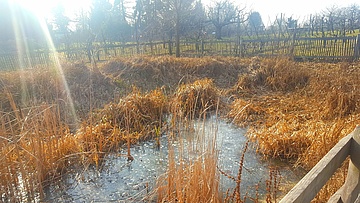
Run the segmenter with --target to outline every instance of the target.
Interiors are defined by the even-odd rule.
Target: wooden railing
[[[306,174],[290,191],[279,203],[306,203],[311,201],[334,173],[342,164],[349,155],[350,159],[348,169],[348,173],[344,185],[330,198],[328,202],[335,203],[341,202],[346,203],[360,203],[360,126],[357,126],[354,131],[342,139],[313,167],[311,171]]]
[[[344,60],[355,60],[360,58],[360,34],[356,37],[338,37],[310,38],[294,37],[280,38],[268,38],[235,40],[222,40],[182,41],[180,45],[181,56],[190,57],[198,57],[219,55],[226,56],[253,57],[251,56],[264,56],[268,57],[275,56],[289,56],[298,59],[307,59]],[[31,52],[22,54],[14,53],[6,53],[0,54],[0,70],[7,70],[42,66],[46,67],[55,64],[57,58],[60,57],[70,60],[80,60],[86,62],[90,60],[92,56],[97,60],[108,60],[113,57],[122,56],[147,55],[157,56],[162,55],[173,55],[175,43],[171,41],[166,42],[158,42],[118,44],[108,44],[102,47],[98,46],[90,50],[84,45],[57,50],[57,52]]]
[[[303,58],[310,59],[314,58],[321,59],[354,59],[359,58],[359,53],[355,50],[358,50],[360,45],[359,40],[360,35],[357,37],[335,37],[313,38],[296,37],[292,38],[278,39],[268,39],[248,40],[244,40],[241,42],[242,50],[242,55],[246,56],[249,55],[262,55],[266,56],[283,55],[288,55],[297,58]]]

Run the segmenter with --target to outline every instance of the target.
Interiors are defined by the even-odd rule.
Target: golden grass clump
[[[146,94],[142,94],[138,89],[134,88],[133,92],[119,101],[118,103],[111,103],[105,106],[105,108],[101,110],[97,116],[99,123],[108,123],[113,126],[117,126],[129,132],[138,132],[140,133],[154,129],[154,126],[160,127],[163,117],[166,112],[166,98],[162,91],[159,89],[154,90]]]
[[[247,134],[257,145],[258,151],[266,157],[286,159],[291,161],[306,168],[312,168],[342,137],[351,132],[352,128],[356,126],[356,117],[349,117],[349,121],[337,119],[338,120],[330,120],[323,115],[324,109],[323,102],[310,98],[304,99],[302,95],[293,94],[284,96],[276,95],[262,96],[258,98],[253,98],[251,103],[239,99],[233,102],[232,107],[227,116],[236,123],[243,126],[251,126]],[[253,106],[257,106],[255,110],[246,113],[245,109]],[[255,119],[251,118],[256,115]]]
[[[218,91],[215,87],[211,79],[201,79],[203,80],[198,80],[191,84],[186,84],[180,85],[174,95],[172,103],[170,104],[172,113],[176,115],[178,114],[181,116],[191,118],[195,118],[199,117],[205,113],[211,111],[216,110],[219,99],[219,95]],[[178,113],[174,113],[175,110],[180,112]]]
[[[119,150],[121,145],[127,142],[135,143],[140,140],[144,140],[149,138],[153,138],[156,134],[156,129],[161,129],[163,125],[163,121],[166,111],[165,105],[167,100],[161,90],[155,90],[147,94],[142,94],[135,87],[133,92],[119,101],[118,103],[111,103],[94,113],[94,123],[85,123],[85,125],[79,129],[76,135],[82,143],[83,151],[90,151],[91,153],[90,161],[93,160],[97,165],[105,152],[107,152]]]
[[[258,129],[250,135],[253,141],[257,143],[258,147],[258,151],[268,157],[274,158],[278,158],[290,160],[292,159],[295,160],[310,146],[311,142],[311,138],[307,136],[302,135],[297,128],[300,126],[296,122],[288,123],[288,120],[281,120],[268,128],[264,128]]]
[[[221,191],[220,193],[219,173],[217,169],[217,156],[215,150],[207,150],[200,156],[193,160],[181,157],[179,160],[175,158],[174,149],[170,149],[169,154],[169,164],[167,173],[158,179],[157,194],[157,202],[177,202],[181,203],[192,202],[211,202],[218,203],[223,202]]]
[[[250,101],[246,101],[242,99],[238,99],[232,102],[230,110],[227,115],[228,118],[231,118],[232,122],[233,122],[241,126],[245,127],[250,123],[257,122],[261,122],[265,113],[261,107],[257,106],[252,102]]]
[[[146,91],[164,86],[172,91],[175,90],[179,83],[190,83],[203,78],[213,78],[215,83],[218,87],[225,88],[231,87],[236,83],[238,75],[246,70],[247,63],[249,63],[247,59],[243,59],[236,57],[220,57],[188,58],[177,58],[169,56],[152,57],[140,56],[142,57],[122,58],[118,58],[108,62],[102,66],[101,71],[113,79],[117,83],[131,85],[135,85]]]
[[[248,90],[254,90],[255,87],[257,91],[262,90],[280,91],[287,92],[292,91],[296,89],[300,89],[306,86],[310,77],[308,73],[301,66],[297,66],[297,64],[289,59],[285,58],[279,58],[275,59],[268,59],[256,60],[255,66],[252,62],[249,66],[249,72],[244,74],[240,76],[236,85],[235,89],[239,91]]]
[[[75,110],[77,115],[82,119],[86,119],[90,111],[97,108],[102,108],[106,104],[112,101],[119,96],[123,96],[124,90],[119,88],[107,77],[98,71],[94,71],[85,64],[81,63],[82,64],[64,64],[62,67],[65,80],[69,89],[70,95],[74,103]],[[65,89],[60,89],[63,91]]]
[[[120,91],[116,87],[110,80],[100,73],[91,71],[85,64],[77,63],[73,64],[67,63],[62,63],[60,67],[54,67],[13,71],[11,72],[0,72],[0,104],[3,111],[12,111],[7,94],[11,94],[14,102],[18,107],[23,108],[40,105],[44,102],[50,104],[57,104],[61,111],[61,115],[66,122],[78,122],[70,120],[74,117],[74,113],[80,118],[85,119],[91,108],[100,108],[105,104],[113,100],[116,93]],[[73,113],[72,105],[75,111]]]
[[[359,113],[360,100],[359,96],[360,92],[360,85],[357,81],[360,76],[360,68],[359,64],[347,64],[341,63],[339,64],[325,64],[321,67],[315,67],[311,69],[312,74],[315,75],[311,78],[310,89],[312,91],[308,91],[310,95],[319,99],[319,102],[323,102],[324,110],[324,115],[325,119],[331,119],[345,118],[350,115]]]
[[[360,91],[358,79],[360,75],[360,67],[358,63],[341,63],[337,64],[321,63],[300,63],[292,62],[285,66],[285,61],[280,62],[276,59],[261,59],[253,66],[253,74],[240,76],[238,84],[234,88],[241,99],[235,100],[232,105],[228,117],[238,124],[244,126],[250,126],[247,135],[258,144],[258,151],[266,157],[284,159],[290,161],[296,166],[300,166],[306,169],[310,169],[343,137],[351,132],[360,121],[359,112],[359,99]],[[324,187],[313,202],[323,202],[333,194],[343,183],[346,165]],[[292,82],[289,78],[295,78],[296,82]],[[258,119],[251,119],[255,114]],[[249,108],[249,112],[245,112],[246,108]],[[302,70],[296,74],[297,69]],[[250,109],[255,107],[256,111]],[[288,70],[283,67],[288,67]]]
[[[336,91],[334,91],[330,93],[326,99],[326,106],[327,112],[324,112],[330,117],[341,118],[351,114],[355,112],[358,108],[359,102],[359,98],[358,94],[352,93],[347,93]]]
[[[15,109],[17,117],[15,118],[8,114],[2,114],[1,120],[2,126],[0,144],[1,148],[0,175],[0,190],[2,194],[1,201],[20,202],[32,200],[44,197],[43,188],[55,180],[59,179],[66,170],[68,165],[77,163],[78,144],[74,136],[69,133],[68,127],[59,120],[59,110],[57,106],[44,105],[21,110]]]

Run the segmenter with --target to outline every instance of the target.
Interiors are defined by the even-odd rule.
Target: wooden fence
[[[348,173],[344,185],[330,198],[328,202],[333,203],[340,203],[338,202],[349,203],[360,203],[360,126],[357,126],[354,131],[339,141],[317,164],[313,167],[311,171],[301,179],[279,203],[306,203],[311,201],[330,178],[339,167],[340,167],[347,157],[351,157],[348,168]]]
[[[38,67],[40,66],[45,67],[49,66],[54,64],[59,55],[58,53],[54,52],[29,52],[31,53],[26,53],[22,54],[14,53],[0,54],[0,70],[8,70],[25,68]]]
[[[281,39],[269,40],[271,39],[263,40],[243,40],[242,45],[242,55],[246,56],[253,55],[262,55],[266,56],[281,55],[287,55],[292,56],[296,58],[313,59],[313,58],[320,59],[356,59],[360,57],[357,51],[360,45],[359,39],[360,35],[357,37],[343,37],[329,38],[331,37],[323,38],[295,38]]]
[[[254,56],[289,56],[300,59],[353,60],[359,59],[360,41],[360,34],[356,37],[299,38],[295,36],[279,39],[251,39],[219,41],[218,40],[198,41],[182,41],[180,47],[181,56],[192,57],[198,57],[218,55],[227,56],[249,57]],[[168,42],[132,43],[120,45],[115,44],[102,47],[95,47],[90,50],[86,48],[76,47],[65,50],[60,50],[56,53],[52,52],[33,52],[25,54],[0,54],[0,70],[3,70],[43,66],[45,67],[55,63],[57,58],[65,58],[68,60],[76,60],[89,61],[92,56],[96,60],[107,60],[114,57],[121,56],[148,55],[170,55],[174,54],[175,46],[175,42],[169,41]]]

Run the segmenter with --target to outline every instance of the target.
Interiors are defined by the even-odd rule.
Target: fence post
[[[360,57],[360,34],[357,35],[355,46],[354,49],[354,60],[359,59]]]
[[[243,47],[243,43],[242,39],[239,39],[239,57],[244,57],[243,52],[244,51]]]
[[[204,41],[205,40],[201,39],[201,55],[204,56]]]
[[[290,51],[290,55],[293,59],[294,57],[294,52],[295,46],[296,32],[296,28],[294,28],[293,33],[291,46]]]
[[[312,168],[289,192],[279,203],[296,203],[311,202],[316,195],[325,184],[331,177],[334,173],[342,164],[349,154],[352,154],[352,147],[354,140],[354,135],[359,135],[360,127],[357,127],[354,131],[343,138]],[[335,202],[338,202],[339,196],[335,196],[338,198]],[[341,190],[341,198],[343,194]]]
[[[360,126],[357,126],[357,127],[354,133],[352,143],[351,142],[350,160],[348,170],[348,174],[344,185],[341,189],[341,198],[344,203],[349,203],[356,202],[360,201]],[[359,42],[358,40],[358,44],[359,46]]]
[[[172,52],[172,42],[170,39],[168,42],[168,47],[169,55],[170,55],[174,54]]]

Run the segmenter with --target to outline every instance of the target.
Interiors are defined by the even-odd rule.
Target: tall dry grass
[[[44,187],[61,178],[64,173],[69,172],[67,168],[86,167],[92,164],[99,166],[105,154],[112,151],[120,150],[124,143],[132,144],[137,141],[151,138],[156,135],[155,129],[161,129],[166,111],[165,104],[166,98],[160,90],[155,90],[147,94],[143,94],[134,89],[134,92],[123,98],[117,103],[112,103],[94,113],[94,121],[89,121],[74,134],[70,133],[69,127],[61,119],[59,106],[45,104],[35,107],[23,109],[17,108],[14,101],[10,102],[14,108],[12,112],[1,113],[1,130],[0,141],[2,160],[0,167],[1,175],[0,188],[2,201],[16,202],[31,201],[41,201],[44,197]],[[126,154],[130,158],[132,154]]]
[[[93,72],[84,64],[61,63],[61,69],[57,67],[0,72],[0,98],[1,114],[0,148],[1,162],[0,166],[1,176],[0,187],[1,201],[8,202],[22,202],[41,201],[44,196],[44,188],[55,180],[61,179],[62,175],[69,171],[70,166],[80,165],[84,162],[89,162],[84,159],[92,151],[84,151],[83,141],[73,134],[81,119],[85,119],[92,108],[97,108],[114,99],[116,92],[119,92],[109,79],[97,72]]]
[[[73,121],[74,113],[80,119],[86,119],[91,108],[101,108],[106,104],[124,95],[124,87],[120,88],[115,85],[111,80],[100,73],[91,71],[85,64],[79,63],[69,63],[63,62],[60,67],[55,67],[20,70],[8,72],[0,72],[0,105],[3,111],[11,111],[12,107],[8,98],[9,93],[13,98],[14,103],[20,108],[24,108],[41,105],[42,103],[55,104],[59,106],[62,118],[66,123],[75,122],[79,122],[79,120]]]
[[[77,156],[71,156],[78,152],[78,143],[74,136],[69,132],[69,128],[59,119],[59,108],[55,105],[49,105],[43,104],[43,105],[20,110],[14,106],[13,112],[5,113],[1,113],[1,120],[2,128],[0,138],[1,153],[0,170],[0,183],[1,201],[8,202],[16,202],[39,201],[44,197],[43,188],[48,185],[53,181],[59,179],[66,170],[69,165],[77,163]]]
[[[176,91],[171,102],[170,107],[171,110],[174,115],[178,115],[192,119],[201,117],[207,112],[213,111],[217,109],[218,102],[220,97],[219,92],[216,88],[212,80],[204,78],[206,79],[198,80],[189,84],[184,84],[179,86]]]
[[[244,91],[248,90],[259,91],[277,91],[288,92],[305,87],[308,84],[310,75],[303,67],[299,66],[293,61],[289,59],[285,58],[277,59],[261,59],[254,57],[248,67],[247,73],[240,76],[237,83],[234,88],[238,91]],[[296,71],[293,69],[296,68]]]
[[[177,89],[169,103],[169,113],[171,113],[171,119],[169,137],[169,143],[168,168],[167,172],[158,178],[156,191],[157,195],[157,202],[223,202],[223,195],[220,189],[220,174],[217,169],[218,161],[218,151],[216,147],[216,132],[211,136],[207,136],[203,130],[194,129],[193,119],[203,119],[202,128],[205,129],[205,120],[209,111],[215,112],[219,107],[219,94],[211,79],[198,80],[192,83],[180,85]],[[180,148],[175,150],[171,142],[175,139],[180,139]],[[189,142],[185,148],[183,143],[185,139]]]
[[[339,63],[335,64],[306,62],[298,63],[284,58],[264,59],[259,58],[245,59],[220,57],[199,59],[164,57],[137,57],[129,59],[120,58],[102,65],[96,73],[83,64],[72,64],[64,63],[62,72],[52,68],[0,73],[0,95],[1,117],[0,144],[1,148],[0,181],[1,200],[14,202],[41,199],[43,187],[61,176],[70,165],[77,163],[82,165],[99,164],[106,153],[117,150],[124,143],[130,144],[139,140],[158,136],[163,131],[164,117],[167,113],[173,114],[171,135],[178,133],[178,123],[190,118],[203,117],[208,110],[215,109],[220,101],[231,102],[231,108],[227,115],[234,123],[244,126],[249,126],[248,136],[258,144],[258,151],[268,158],[278,158],[290,161],[295,165],[310,169],[344,136],[352,131],[359,122],[359,89],[360,67],[359,63]],[[216,192],[218,172],[210,170],[216,167],[215,154],[205,152],[202,157],[195,161],[183,160],[182,167],[171,163],[172,184],[166,183],[159,194],[166,201],[189,198],[195,201],[196,194],[215,201],[220,193]],[[326,185],[315,201],[320,202],[339,186],[347,170],[342,168],[330,184]],[[80,119],[84,124],[75,132],[75,125]],[[131,85],[139,86],[141,90],[132,90]],[[197,181],[190,184],[185,181],[193,178]],[[213,176],[214,180],[200,180],[206,177]],[[181,184],[188,185],[189,189],[184,189]],[[163,86],[161,90],[149,91]],[[214,193],[212,197],[203,194]],[[183,174],[182,178],[175,173]],[[226,91],[218,91],[224,87]]]
[[[123,98],[117,103],[109,103],[102,109],[98,109],[93,118],[94,122],[86,122],[78,131],[76,135],[79,140],[81,140],[81,145],[84,151],[90,151],[91,160],[92,160],[98,165],[103,156],[108,152],[121,150],[120,146],[127,142],[129,150],[131,144],[138,142],[140,140],[144,140],[157,137],[164,125],[164,121],[167,110],[166,105],[167,99],[161,90],[155,90],[149,93],[142,93],[135,88],[132,93]],[[128,151],[127,155],[130,160],[132,158]]]
[[[247,63],[249,63],[249,59],[243,59],[235,57],[215,57],[193,58],[177,58],[169,56],[152,57],[140,56],[142,57],[122,58],[118,58],[107,63],[101,67],[101,71],[103,72],[119,84],[135,85],[143,90],[148,91],[165,86],[171,93],[174,92],[179,84],[185,84],[192,83],[197,80],[207,78],[213,79],[216,86],[223,88],[227,88],[231,87],[236,83],[239,74],[240,74],[247,70]]]
[[[209,148],[198,157],[193,160],[188,158],[180,157],[179,159],[175,158],[174,149],[170,149],[169,154],[169,164],[167,173],[158,179],[157,196],[157,202],[183,202],[181,203],[190,202],[223,202],[222,193],[221,195],[219,180],[220,180],[219,173],[217,170],[217,154],[213,149]]]
[[[155,90],[147,94],[143,94],[136,90],[116,103],[110,103],[103,108],[102,105],[114,100],[115,94],[124,90],[118,91],[116,85],[112,84],[105,76],[98,72],[93,72],[83,64],[63,64],[63,72],[59,72],[55,69],[39,69],[0,73],[2,93],[1,98],[1,124],[0,139],[1,153],[3,161],[0,165],[1,177],[0,185],[1,201],[17,202],[32,201],[40,201],[44,196],[44,188],[56,179],[60,179],[64,173],[68,172],[69,166],[87,167],[90,163],[98,166],[107,152],[118,150],[123,143],[131,144],[134,142],[152,137],[156,134],[154,129],[161,129],[163,118],[167,109],[165,105],[166,98],[160,90]],[[91,109],[95,109],[101,107],[98,111],[93,111],[88,119],[83,120],[84,126],[75,132],[73,124],[80,121],[73,118],[74,114],[79,115],[78,119],[84,119],[89,113]],[[71,106],[75,107],[75,112],[71,112]]]
[[[266,157],[289,160],[296,165],[309,169],[313,167],[340,139],[352,131],[359,121],[359,85],[360,67],[358,63],[340,63],[336,64],[322,63],[298,63],[282,59],[259,59],[256,64],[254,71],[240,77],[238,82],[231,92],[236,92],[239,98],[232,103],[232,107],[227,116],[234,122],[243,126],[250,126],[248,135],[258,146],[258,151]],[[342,183],[343,177],[346,170],[341,168],[342,172],[338,173],[320,193],[314,202],[320,202],[329,197],[331,192],[336,191]]]

